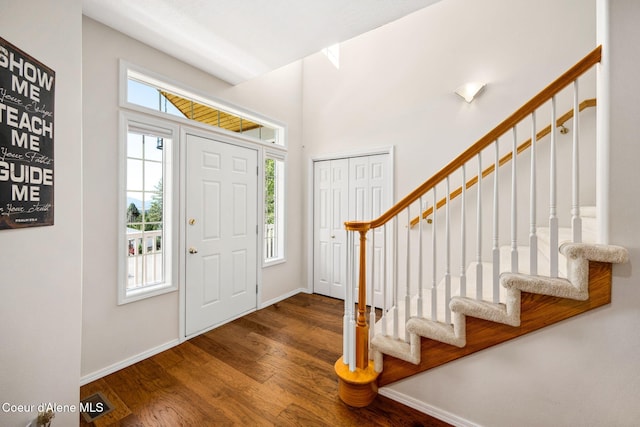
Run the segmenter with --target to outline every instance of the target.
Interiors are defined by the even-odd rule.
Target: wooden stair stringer
[[[589,261],[588,272],[588,300],[578,300],[521,291],[520,326],[516,327],[468,316],[466,316],[466,345],[462,348],[423,337],[420,343],[420,361],[418,365],[387,355],[383,360],[383,369],[378,378],[378,386],[384,386],[479,351],[540,329],[610,303],[611,299],[612,266],[610,262]]]

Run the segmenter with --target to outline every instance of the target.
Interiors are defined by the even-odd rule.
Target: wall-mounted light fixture
[[[485,88],[486,84],[481,82],[469,82],[464,84],[455,90],[455,93],[465,99],[466,103],[471,103],[475,97],[479,95]]]

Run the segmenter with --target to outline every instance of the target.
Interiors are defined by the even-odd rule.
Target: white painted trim
[[[358,149],[337,153],[332,153],[321,155],[315,156],[311,158],[311,162],[342,159],[347,158],[359,157],[376,155],[381,154],[387,154],[391,156],[390,159],[393,159],[394,146],[387,146],[383,147],[376,147],[370,148]]]
[[[116,363],[99,370],[87,375],[80,377],[80,386],[85,385],[115,372],[139,362],[160,353],[176,346],[181,342],[177,339],[163,344]]]
[[[257,159],[258,164],[257,181],[257,199],[256,203],[257,215],[256,256],[257,256],[256,261],[256,310],[260,308],[260,302],[262,299],[263,286],[262,285],[262,275],[264,268],[263,262],[264,258],[263,247],[264,249],[264,230],[265,190],[264,185],[265,181],[264,176],[265,150],[258,148]]]
[[[307,197],[306,204],[307,202],[307,221],[306,232],[307,242],[306,240],[307,248],[307,291],[312,294],[313,290],[313,278],[314,258],[313,260],[314,252],[314,233],[313,229],[314,221],[314,159],[309,157],[307,169],[307,189],[306,193]]]
[[[479,427],[480,425],[439,408],[418,400],[412,397],[387,387],[383,387],[378,390],[378,394],[403,404],[414,409],[436,418],[457,427]]]
[[[186,297],[185,293],[186,285],[186,222],[186,193],[186,130],[181,127],[180,132],[178,152],[179,152],[179,169],[178,173],[179,183],[179,222],[178,255],[179,305],[178,309],[179,337],[180,342],[186,341]]]
[[[287,293],[279,296],[275,298],[260,304],[259,309],[262,309],[294,296],[300,293],[304,293],[309,294],[312,292],[306,288],[298,288]]]
[[[268,268],[277,265],[283,264],[287,262],[286,257],[282,257],[284,258],[279,258],[272,260],[266,261],[265,262],[263,258],[263,262],[262,267],[263,269]],[[263,232],[259,234],[263,235]]]
[[[610,237],[610,210],[609,205],[610,183],[610,93],[610,72],[609,55],[610,33],[609,0],[596,0],[596,31],[597,43],[602,45],[602,57],[600,62],[597,66],[597,97],[598,107],[596,111],[596,204],[598,224],[598,243],[608,244]]]

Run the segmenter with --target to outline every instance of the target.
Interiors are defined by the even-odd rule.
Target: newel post
[[[368,230],[359,230],[360,236],[360,251],[359,274],[358,284],[359,288],[358,297],[358,310],[356,326],[356,367],[359,369],[366,369],[368,365],[369,361],[368,349],[369,345],[369,327],[366,320],[366,243],[366,236]]]
[[[350,222],[345,224],[347,231],[360,233],[360,255],[358,285],[359,289],[358,296],[358,304],[355,328],[355,339],[352,343],[355,347],[355,371],[351,370],[349,364],[345,364],[345,360],[342,356],[334,365],[335,371],[339,378],[338,391],[341,400],[349,406],[358,407],[368,406],[375,398],[377,394],[377,379],[378,375],[375,371],[373,361],[369,361],[369,327],[366,316],[366,235],[371,227],[370,223],[356,222]],[[353,338],[353,330],[345,329],[344,334]],[[354,289],[347,289],[351,293]],[[353,248],[348,248],[349,253]]]

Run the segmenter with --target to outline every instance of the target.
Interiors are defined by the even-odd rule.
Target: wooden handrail
[[[376,219],[368,222],[355,222],[349,221],[344,223],[348,231],[359,231],[382,226],[412,204],[424,194],[461,167],[488,146],[511,129],[584,73],[601,60],[602,46],[598,46],[586,56],[503,121],[438,172]]]
[[[573,108],[556,120],[556,127],[560,127],[574,116]],[[579,104],[579,110],[580,112],[587,108],[595,107],[597,103],[595,98],[590,98]],[[551,133],[551,125],[548,125],[536,134],[536,141],[538,142]],[[530,138],[517,147],[517,153],[518,155],[530,147],[532,142]],[[495,164],[492,164],[482,171],[482,180],[495,171]],[[509,162],[512,158],[512,152],[509,152],[499,159],[499,167]],[[449,194],[449,200],[453,200],[462,193],[462,185]],[[477,175],[466,182],[466,190],[478,183]],[[425,219],[433,214],[433,207],[430,207],[422,212],[422,218]],[[447,201],[446,196],[436,203],[436,209],[439,209],[445,205]],[[412,219],[410,223],[411,227],[415,226],[419,221],[419,215]]]

